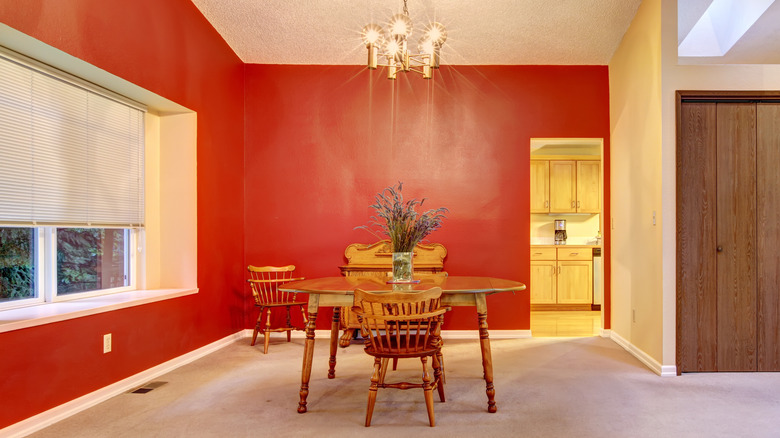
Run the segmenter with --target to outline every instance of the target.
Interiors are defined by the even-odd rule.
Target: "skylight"
[[[699,57],[711,57],[724,56],[758,19],[776,0],[713,0],[710,5],[678,47],[678,56]]]

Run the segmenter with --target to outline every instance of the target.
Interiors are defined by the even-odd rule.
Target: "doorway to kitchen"
[[[530,157],[530,275],[528,287],[531,306],[531,332],[533,337],[584,337],[601,335],[603,326],[603,279],[604,271],[601,259],[603,220],[603,139],[573,138],[531,138]]]

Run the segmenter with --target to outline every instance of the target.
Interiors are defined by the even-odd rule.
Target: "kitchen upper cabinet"
[[[576,161],[550,161],[550,213],[576,213],[577,182],[576,165]]]
[[[584,213],[601,213],[600,203],[601,163],[598,161],[577,161],[577,212]]]
[[[547,213],[550,211],[549,207],[550,203],[549,196],[549,181],[550,177],[549,168],[550,162],[545,160],[532,160],[530,168],[531,188],[530,199],[531,205],[530,209],[532,213]]]
[[[600,213],[600,199],[601,165],[599,160],[531,160],[531,213]]]

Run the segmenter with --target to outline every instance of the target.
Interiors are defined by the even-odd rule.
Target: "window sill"
[[[0,311],[0,333],[12,331],[86,316],[165,300],[197,293],[198,288],[185,288],[181,289],[171,289],[139,290],[52,303],[50,303]]]

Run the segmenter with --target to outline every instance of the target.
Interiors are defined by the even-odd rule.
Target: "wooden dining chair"
[[[250,284],[256,306],[260,309],[253,335],[251,345],[254,347],[258,333],[264,333],[264,355],[268,352],[271,332],[287,332],[287,341],[291,342],[291,330],[304,330],[307,320],[304,307],[307,303],[303,301],[296,301],[296,293],[280,292],[279,287],[287,282],[304,279],[303,277],[293,278],[294,265],[278,267],[271,266],[257,267],[249,265],[248,270],[250,278],[246,281]],[[286,325],[282,327],[271,328],[271,309],[286,307]],[[291,322],[291,307],[299,307],[303,318],[303,327],[294,327]],[[265,324],[262,323],[265,313]]]
[[[441,307],[441,288],[435,287],[425,291],[397,292],[369,292],[359,289],[355,289],[353,312],[357,315],[361,330],[361,334],[365,340],[365,352],[374,357],[374,368],[370,384],[365,426],[370,426],[378,389],[383,388],[393,388],[400,389],[423,388],[430,427],[435,426],[433,402],[433,389],[437,390],[441,402],[445,402],[443,379],[443,369],[441,365],[441,345],[440,328],[446,308]],[[389,383],[385,382],[389,359],[403,359],[405,358],[419,358],[423,366],[422,383],[411,383],[407,382]],[[434,373],[432,379],[427,364],[430,357]]]

